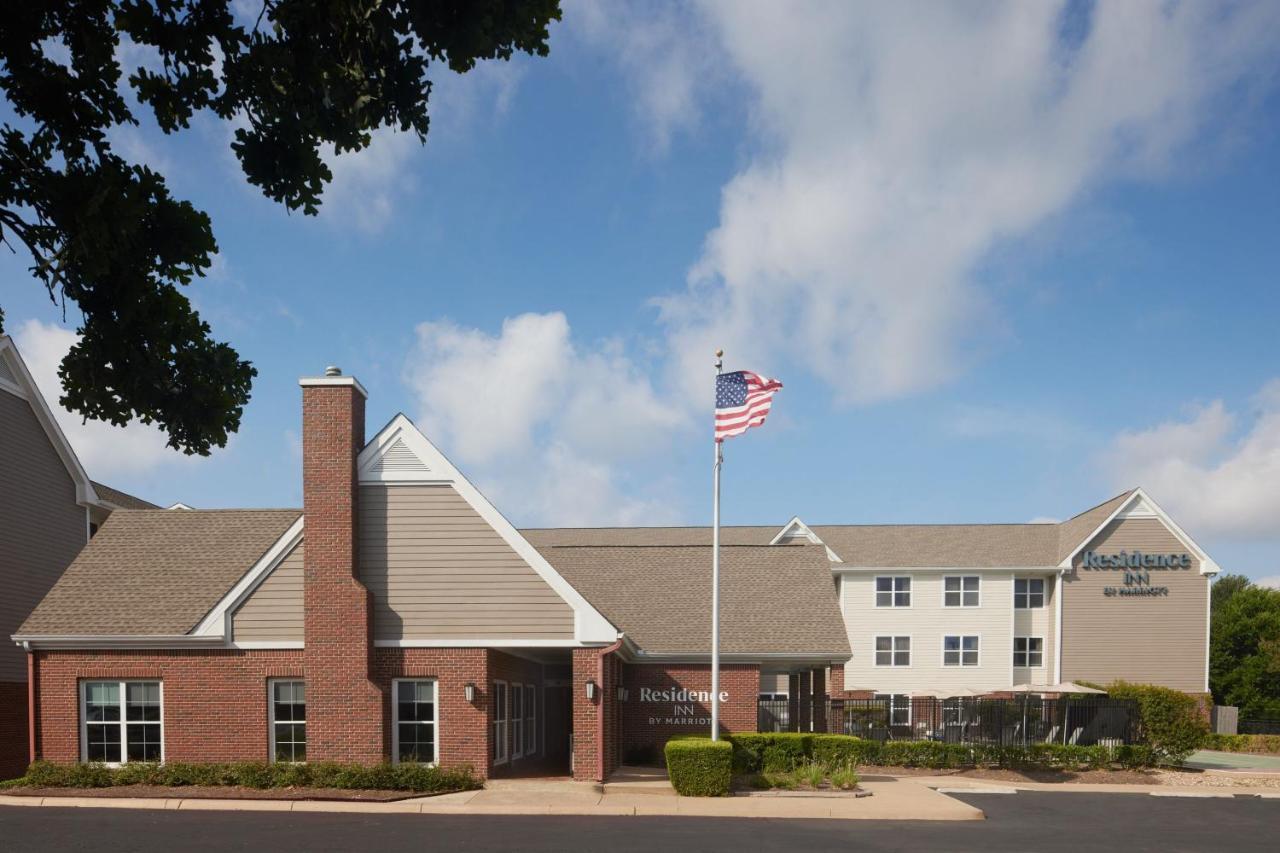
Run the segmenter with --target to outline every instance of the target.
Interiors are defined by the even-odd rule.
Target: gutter
[[[597,778],[602,784],[605,780],[605,710],[607,698],[605,688],[606,681],[604,675],[606,656],[619,650],[624,645],[624,640],[621,635],[614,643],[600,650],[597,655],[597,676],[600,693],[600,700],[598,705],[596,718],[597,754]]]
[[[23,643],[22,645],[27,655],[28,693],[28,734],[29,764],[33,764],[37,759],[37,726],[36,709],[37,683],[36,678],[37,674],[35,654],[29,644]]]
[[[194,636],[189,634],[173,635],[40,635],[36,634],[22,635],[14,634],[11,639],[17,644],[28,650],[35,649],[99,649],[214,648],[226,646],[225,637],[220,634],[216,636]]]

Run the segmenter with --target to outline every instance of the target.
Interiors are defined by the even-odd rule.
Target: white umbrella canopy
[[[934,689],[924,689],[907,691],[908,695],[912,697],[944,699],[970,697],[981,695],[977,692],[966,688]]]
[[[1090,687],[1073,682],[1063,682],[1052,684],[1020,684],[1009,688],[1009,692],[1020,693],[1049,693],[1072,694],[1098,694],[1105,695],[1107,691]]]

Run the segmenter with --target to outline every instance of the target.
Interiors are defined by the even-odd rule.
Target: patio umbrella
[[[1060,683],[1040,685],[1030,684],[1021,684],[1010,688],[1010,692],[1028,694],[1034,693],[1083,694],[1101,694],[1105,695],[1106,691],[1090,687],[1073,682],[1060,682]],[[1063,744],[1067,744],[1069,725],[1069,698],[1067,698],[1064,705],[1063,724]],[[1025,743],[1026,698],[1024,694],[1024,745]]]

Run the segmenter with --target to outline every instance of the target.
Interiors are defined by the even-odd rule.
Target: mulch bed
[[[941,769],[894,767],[869,767],[858,769],[864,781],[874,781],[877,774],[888,776],[939,776],[980,779],[1011,782],[1115,784],[1160,784],[1160,778],[1152,772],[1137,770],[1092,770],[1082,771],[1036,770],[1021,771],[1002,769]]]
[[[7,789],[0,793],[13,796],[47,797],[207,799],[284,800],[391,802],[429,795],[415,792],[378,790],[354,790],[323,788],[291,788],[259,789],[229,786],[182,786],[176,787],[137,785],[100,788],[52,788],[24,787]]]

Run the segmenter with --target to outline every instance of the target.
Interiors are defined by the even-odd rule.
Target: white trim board
[[[405,415],[397,414],[363,449],[356,460],[360,485],[433,484],[450,485],[490,526],[573,610],[576,643],[611,643],[619,637],[619,631],[574,588],[552,566],[449,460],[444,454],[429,441]],[[405,470],[399,466],[390,467],[379,464],[383,455],[393,447],[406,450],[421,462],[420,470]]]

